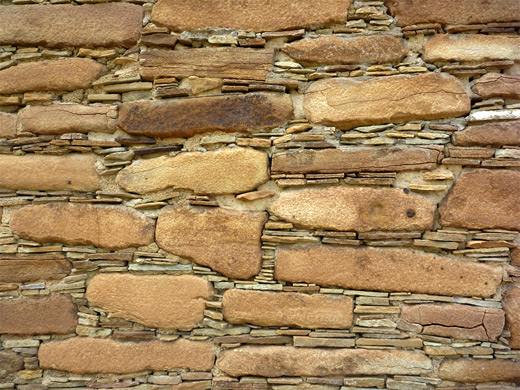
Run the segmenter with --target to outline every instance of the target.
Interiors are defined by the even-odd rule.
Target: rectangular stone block
[[[502,359],[445,359],[442,363],[439,370],[439,375],[441,379],[457,382],[470,383],[497,382],[507,382],[520,383],[520,364],[519,362]]]
[[[507,290],[503,297],[503,307],[506,313],[507,327],[511,333],[511,338],[509,342],[509,347],[516,349],[520,349],[520,288],[514,287]]]
[[[505,99],[513,99],[520,100],[520,75],[508,75],[497,73],[487,73],[478,79],[472,86],[472,90],[483,98],[485,99],[490,98],[497,97]]]
[[[0,112],[0,139],[5,138],[10,138],[15,137],[16,133],[17,118],[16,114],[13,114]]]
[[[520,146],[520,120],[512,120],[510,121],[490,122],[481,124],[477,124],[466,127],[464,130],[458,131],[453,134],[453,144],[460,146],[488,146],[499,147],[507,145],[514,146]]]
[[[21,283],[32,282],[40,280],[58,280],[68,275],[71,271],[71,267],[68,261],[64,260],[43,260],[25,259],[21,260],[17,259],[11,259],[3,260],[0,260],[0,282],[9,283]]]

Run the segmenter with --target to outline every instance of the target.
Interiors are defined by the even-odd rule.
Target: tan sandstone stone
[[[38,356],[42,369],[51,369],[81,374],[112,373],[116,374],[131,373],[146,370],[170,370],[178,368],[185,368],[195,370],[210,370],[214,363],[214,348],[212,342],[199,342],[182,339],[172,342],[151,341],[141,342],[122,342],[106,339],[76,337],[61,341],[54,341],[40,345]]]
[[[0,379],[7,377],[9,374],[13,373],[22,369],[24,365],[23,358],[19,355],[15,353],[11,352],[4,351],[0,351]]]
[[[498,97],[506,99],[513,99],[520,100],[520,75],[507,75],[496,73],[487,73],[476,81],[472,87],[473,91],[485,99],[489,98]]]
[[[476,125],[472,125],[465,128],[464,130],[453,133],[453,144],[460,146],[488,146],[499,147],[507,145],[520,145],[520,120],[514,120],[512,121],[492,122]]]
[[[320,80],[312,84],[305,93],[304,104],[306,115],[312,122],[340,128],[346,130],[361,126],[397,122],[405,122],[413,120],[429,120],[462,116],[470,111],[470,101],[461,83],[455,78],[446,74],[437,74],[431,73],[413,76],[393,76],[362,81],[349,78],[336,78]]]
[[[10,227],[13,232],[23,238],[40,242],[60,242],[72,245],[91,245],[111,250],[142,246],[152,243],[154,239],[154,222],[142,214],[131,208],[120,206],[103,206],[83,204],[53,203],[53,204],[25,206],[13,212],[10,221]]]
[[[64,260],[54,260],[14,259],[9,259],[7,260],[0,260],[0,282],[9,283],[20,283],[31,282],[41,280],[57,280],[66,276],[70,273],[71,267],[68,261]]]
[[[520,184],[520,172],[515,171],[479,169],[477,170],[463,172],[442,202],[439,209],[442,225],[447,226],[474,229],[483,229],[500,228],[514,230],[520,230]]]
[[[0,112],[0,139],[5,138],[10,138],[15,137],[16,133],[17,118],[16,114],[12,114]]]
[[[503,298],[503,307],[506,314],[507,326],[511,333],[511,338],[509,343],[510,347],[516,349],[520,349],[520,288],[516,287],[508,289]]]
[[[520,380],[520,363],[502,359],[445,359],[442,363],[439,370],[439,375],[441,379],[457,382],[473,383],[492,382],[513,382],[518,383]]]
[[[161,210],[157,223],[156,236],[156,243],[163,249],[176,255],[192,259],[195,263],[206,266],[231,278],[248,279],[259,273],[261,265],[261,258],[260,239],[263,226],[267,219],[266,212],[241,211],[218,208],[207,209],[203,208],[180,207],[166,207]]]
[[[341,248],[322,246],[309,246],[297,248],[279,248],[276,259],[275,272],[276,279],[296,283],[300,282],[313,283],[324,286],[337,286],[348,289],[361,290],[372,290],[390,292],[413,292],[429,294],[490,297],[495,294],[502,277],[502,269],[496,266],[460,261],[449,258],[406,249]]]
[[[89,88],[96,79],[103,75],[106,71],[106,67],[90,59],[77,58],[59,59],[58,60],[24,63],[0,71],[0,94],[10,94],[34,91],[72,91],[78,89]]]

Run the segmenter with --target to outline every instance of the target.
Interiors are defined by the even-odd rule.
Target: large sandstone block
[[[338,23],[344,23],[352,0],[316,0],[311,2],[303,0],[272,0],[268,2],[261,0],[251,0],[247,2],[238,2],[231,0],[210,0],[194,3],[181,0],[159,0],[152,9],[152,22],[157,24],[166,26],[177,32],[216,27],[258,31],[266,31],[287,30],[301,28],[316,28]]]
[[[479,169],[471,171],[464,171],[442,202],[439,210],[442,225],[448,226],[472,229],[483,229],[500,228],[514,230],[520,230],[520,184],[520,172],[515,171]]]
[[[139,38],[144,12],[141,6],[122,3],[86,5],[77,6],[69,5],[56,5],[43,7],[39,5],[30,5],[7,7],[0,7],[0,45],[10,45],[58,47],[76,46],[85,47],[130,47],[136,44]]]
[[[103,206],[83,204],[53,203],[53,204],[25,206],[13,212],[10,221],[10,228],[16,234],[25,239],[41,242],[60,242],[71,245],[91,245],[111,250],[142,246],[152,243],[154,239],[154,222],[136,210],[121,206]]]
[[[21,260],[17,259],[10,259],[6,260],[0,260],[0,282],[9,283],[23,283],[41,280],[58,280],[66,276],[70,273],[71,269],[70,263],[65,260],[43,260],[25,259]]]
[[[287,94],[267,93],[253,93],[242,95],[214,96],[178,99],[172,99],[164,101],[139,101],[125,103],[119,106],[118,126],[129,134],[136,135],[143,135],[160,138],[177,137],[190,137],[194,135],[213,131],[234,132],[244,132],[263,129],[269,129],[283,124],[292,117],[293,110],[291,98]]]
[[[299,226],[311,229],[326,229],[363,232],[378,230],[405,230],[410,231],[432,229],[436,204],[430,199],[410,193],[406,194],[402,189],[387,188],[341,187],[334,187],[302,189],[282,192],[279,196],[268,208],[270,212],[280,218]]]
[[[94,191],[100,189],[100,182],[99,175],[95,166],[96,158],[94,155],[87,155],[73,154],[62,156],[53,156],[29,154],[21,156],[9,155],[0,155],[0,187],[16,190],[40,190],[47,191],[60,190],[83,191]]]
[[[432,368],[431,361],[423,354],[418,352],[390,350],[344,349],[318,349],[277,346],[260,347],[256,346],[244,346],[235,349],[222,351],[219,355],[216,364],[219,369],[232,376],[242,376],[249,375],[269,377],[290,376],[326,376],[403,374],[404,375],[417,375],[429,372]]]
[[[5,138],[10,138],[15,137],[16,133],[17,118],[16,114],[12,114],[0,112],[0,139]]]
[[[23,63],[0,71],[0,94],[11,94],[35,91],[72,91],[78,89],[83,89],[91,87],[92,83],[106,72],[105,66],[90,59],[76,58],[70,58],[51,61],[46,61]]]
[[[131,192],[146,193],[161,190],[172,187],[192,190],[198,194],[229,194],[245,192],[256,188],[269,180],[269,159],[267,153],[248,148],[237,148],[220,149],[215,151],[199,152],[189,152],[181,153],[173,157],[163,156],[156,158],[136,161],[132,164],[119,172],[116,181],[120,186]]]
[[[353,309],[353,300],[349,297],[334,297],[317,294],[312,295],[297,293],[278,293],[233,289],[225,292],[223,299],[223,313],[226,321],[233,324],[251,324],[265,326],[296,326],[306,328],[331,328],[346,329],[352,325]]]
[[[494,382],[512,382],[516,383],[520,382],[520,363],[508,360],[502,359],[445,359],[442,363],[439,370],[439,375],[441,379],[457,382],[471,383]]]
[[[402,122],[414,120],[429,120],[462,116],[470,111],[470,100],[461,84],[455,77],[444,74],[429,73],[415,76],[393,76],[361,81],[350,78],[336,78],[320,80],[314,83],[306,90],[304,98],[304,107],[307,116],[312,122],[340,128],[346,130],[360,126]]]
[[[0,302],[0,334],[24,335],[45,334],[64,334],[73,333],[76,327],[78,318],[76,305],[72,302],[71,298],[66,296],[52,296],[54,297],[42,299],[26,299]]]
[[[453,144],[459,146],[488,146],[499,147],[507,145],[520,145],[520,120],[512,121],[492,122],[476,125],[472,125],[465,128],[464,130],[453,133]]]
[[[516,287],[508,289],[503,298],[503,307],[505,311],[506,315],[507,325],[511,333],[511,338],[509,343],[510,347],[516,349],[520,349],[520,288]]]
[[[157,223],[156,236],[156,243],[163,249],[176,255],[188,258],[201,265],[207,266],[220,273],[231,278],[240,279],[248,279],[259,273],[261,265],[261,258],[260,239],[263,227],[267,219],[266,212],[241,211],[218,208],[207,209],[200,208],[181,207],[166,207],[161,210]]]
[[[0,379],[4,378],[9,375],[22,369],[24,365],[23,358],[19,355],[15,353],[11,352],[4,351],[0,351]]]
[[[103,310],[114,316],[137,322],[149,327],[189,330],[195,327],[203,318],[206,300],[210,298],[213,293],[211,283],[201,278],[189,275],[177,276],[162,275],[146,276],[139,276],[127,274],[98,274],[90,282],[87,289],[86,296],[90,304]]]
[[[472,87],[473,91],[485,99],[489,98],[498,97],[506,99],[515,99],[520,100],[520,75],[506,75],[498,73],[487,73],[476,81]]]
[[[348,289],[361,290],[372,290],[390,292],[412,292],[429,294],[490,297],[494,295],[502,278],[502,269],[496,266],[457,260],[447,257],[418,252],[407,249],[341,248],[322,246],[308,246],[296,248],[279,248],[276,259],[275,272],[276,279],[294,283],[302,282],[313,283],[323,286],[337,286]]]
[[[119,342],[109,339],[88,338],[76,337],[61,341],[55,341],[43,344],[39,348],[38,356],[41,369],[51,369],[81,374],[112,373],[116,374],[131,373],[147,370],[161,371],[182,368],[194,370],[210,370],[214,363],[214,348],[212,342],[199,342],[182,339],[172,342],[151,341],[141,342]]]

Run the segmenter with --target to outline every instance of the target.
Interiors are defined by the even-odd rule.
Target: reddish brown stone
[[[15,137],[16,133],[17,118],[16,114],[12,114],[0,112],[0,139],[5,138],[10,138]]]
[[[516,266],[520,266],[520,247],[517,247],[511,250],[511,264]]]
[[[0,260],[0,282],[13,283],[20,283],[31,282],[41,280],[58,280],[68,275],[71,271],[71,267],[68,261],[64,260],[34,260],[30,259],[18,260],[12,259],[14,260]]]
[[[473,91],[485,99],[494,97],[498,97],[506,99],[520,99],[520,75],[507,75],[496,73],[487,73],[475,82],[472,88]]]
[[[467,127],[463,130],[453,134],[453,141],[454,145],[463,146],[486,146],[499,147],[507,145],[517,146],[520,145],[520,120],[512,120],[514,121],[491,122],[478,125],[472,125]]]
[[[15,353],[11,352],[4,351],[0,351],[0,379],[4,378],[13,373],[22,369],[24,365],[23,358]]]
[[[441,379],[457,382],[471,383],[494,382],[512,382],[516,383],[520,382],[520,363],[502,359],[445,359],[442,363],[439,370],[439,375]]]
[[[520,288],[516,287],[508,289],[503,298],[503,306],[506,314],[507,326],[511,333],[511,338],[509,343],[510,347],[516,349],[520,349]]]

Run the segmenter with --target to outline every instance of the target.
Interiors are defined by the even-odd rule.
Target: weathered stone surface
[[[116,129],[117,108],[108,106],[87,106],[76,104],[57,104],[49,106],[30,106],[21,111],[19,118],[22,131],[31,132],[35,134],[53,134],[98,132],[113,133]]]
[[[349,289],[370,290],[393,292],[401,291],[444,295],[474,296],[489,297],[495,294],[502,277],[502,271],[500,267],[477,263],[472,263],[406,249],[345,248],[310,246],[306,247],[278,249],[275,270],[275,277],[280,280],[294,282],[316,283],[323,286],[337,286]]]
[[[108,4],[84,5],[79,6],[67,5],[54,5],[50,7],[42,7],[38,5],[25,5],[21,7],[0,7],[0,45],[10,45],[58,47],[76,46],[87,47],[130,47],[136,44],[139,38],[142,21],[144,14],[142,7],[123,3],[112,3]]]
[[[432,228],[436,204],[430,199],[410,193],[406,194],[402,189],[386,188],[367,188],[361,187],[353,188],[336,186],[325,188],[315,188],[287,191],[282,192],[278,198],[269,206],[269,211],[280,218],[299,226],[314,229],[327,229],[348,231],[353,230],[362,232],[378,230],[428,230]]]
[[[520,349],[520,288],[516,287],[517,288],[510,288],[505,294],[503,298],[503,307],[506,314],[507,326],[511,333],[511,338],[509,343],[510,347],[516,349]]]
[[[427,373],[432,367],[431,361],[422,353],[405,351],[374,350],[356,349],[317,349],[275,346],[260,347],[256,346],[244,346],[230,350],[225,350],[219,354],[216,366],[227,374],[233,376],[251,375],[268,377],[291,376],[338,376],[353,375],[418,374]]]
[[[233,289],[225,292],[223,299],[223,313],[226,321],[235,324],[251,324],[265,326],[295,326],[307,328],[333,328],[346,329],[352,325],[353,309],[353,300],[349,297],[332,297],[317,294],[312,295],[297,293],[278,293]]]
[[[394,63],[400,62],[405,55],[405,49],[402,39],[387,35],[360,36],[348,39],[343,39],[333,35],[311,39],[305,39],[284,45],[282,50],[298,62],[307,65],[338,64],[351,64],[366,63],[371,64]]]
[[[336,78],[319,80],[311,85],[305,93],[304,104],[306,115],[312,122],[336,127],[346,130],[360,126],[416,120],[429,120],[462,116],[470,111],[470,101],[461,83],[455,78],[446,74],[437,74],[431,73],[413,76],[393,76],[362,81],[349,78]]]
[[[106,67],[90,59],[76,58],[71,58],[59,60],[24,63],[0,71],[0,94],[10,94],[34,91],[72,91],[78,89],[89,88],[95,80],[106,72]]]
[[[466,34],[438,34],[424,43],[424,56],[426,61],[472,61],[495,60],[520,60],[520,38],[496,35],[472,34],[464,35]]]
[[[292,102],[288,94],[262,93],[254,93],[243,95],[216,96],[179,99],[173,99],[161,102],[149,101],[128,102],[121,105],[119,111],[118,126],[130,134],[137,135],[144,135],[161,138],[176,137],[190,137],[194,135],[212,131],[237,132],[246,132],[250,130],[269,129],[283,124],[291,118],[293,111]]]
[[[62,341],[54,341],[40,345],[38,356],[41,368],[58,370],[81,374],[112,373],[118,374],[138,372],[145,370],[169,370],[177,368],[185,368],[195,370],[210,370],[214,363],[214,348],[212,342],[199,342],[182,339],[172,342],[151,341],[143,342],[119,342],[107,339],[75,337]]]
[[[95,166],[96,157],[92,155],[85,155],[73,154],[62,156],[51,156],[30,154],[21,156],[9,155],[0,155],[0,187],[16,190],[50,190],[94,191],[100,189],[100,181],[98,173]]]
[[[445,359],[442,363],[439,370],[439,375],[441,379],[457,382],[471,383],[494,382],[513,382],[518,383],[520,380],[520,363],[502,359]]]
[[[362,172],[388,172],[429,169],[435,169],[440,154],[438,150],[415,148],[407,148],[393,147],[391,148],[361,148],[341,150],[342,149],[303,150],[273,154],[271,168],[273,172],[292,173],[338,173],[364,171]]]
[[[505,323],[505,314],[503,310],[490,308],[481,308],[462,305],[453,304],[449,305],[426,305],[406,306],[401,309],[401,318],[409,322],[423,325],[422,333],[452,338],[487,341],[496,341],[501,334]]]
[[[487,146],[500,147],[506,145],[520,145],[520,120],[507,121],[486,123],[478,125],[472,125],[467,127],[463,130],[453,134],[453,141],[454,145],[463,146]]]
[[[385,0],[385,4],[389,9],[392,16],[396,18],[398,26],[404,26],[413,24],[430,23],[453,24],[472,24],[496,22],[511,22],[520,20],[520,11],[517,0],[495,0],[491,1],[485,0],[467,0],[463,1],[455,0],[428,0],[424,1],[404,0]]]
[[[442,224],[446,226],[474,229],[499,228],[514,230],[520,230],[520,185],[520,172],[515,171],[479,169],[477,170],[463,172],[442,202],[439,210]]]
[[[485,99],[494,97],[498,97],[506,99],[520,99],[520,75],[508,75],[497,73],[487,73],[477,80],[472,87],[473,91]]]
[[[0,138],[13,138],[16,134],[16,130],[17,118],[16,114],[12,114],[0,112]]]
[[[90,282],[87,289],[86,296],[91,305],[100,308],[114,316],[137,322],[149,327],[189,330],[195,327],[203,318],[203,312],[205,308],[205,301],[211,297],[212,291],[211,283],[201,278],[189,275],[177,276],[158,275],[150,276],[139,276],[127,274],[101,274],[95,276]]]
[[[269,161],[267,154],[263,152],[248,148],[226,148],[215,151],[201,152],[187,152],[179,154],[173,157],[163,156],[157,158],[145,160],[139,160],[121,171],[118,175],[116,181],[120,186],[131,192],[144,193],[161,190],[171,187],[189,189],[199,194],[232,194],[252,190],[269,180],[269,175],[268,171]]]
[[[0,351],[0,379],[6,377],[10,374],[22,369],[24,365],[23,358],[15,353],[11,352],[4,351]]]
[[[208,209],[190,208],[182,207],[166,207],[161,210],[157,223],[156,236],[157,244],[163,249],[174,254],[191,259],[198,264],[206,266],[231,278],[248,279],[254,276],[260,271],[261,261],[260,239],[263,226],[267,219],[266,212],[257,212],[230,210],[219,208]]]
[[[146,79],[151,79],[162,76],[184,78],[191,76],[209,77],[232,78],[254,80],[265,80],[272,67],[274,55],[274,49],[258,49],[227,47],[219,47],[217,48],[199,48],[188,50],[163,51],[157,50],[145,51],[141,53],[140,58],[143,62],[141,68],[141,75]]]
[[[42,242],[60,242],[72,245],[92,245],[111,250],[148,245],[154,240],[154,224],[152,220],[131,208],[120,206],[102,206],[83,204],[55,203],[53,204],[25,206],[13,212],[10,221],[10,229],[22,238]]]
[[[26,299],[0,302],[0,334],[32,335],[33,334],[66,334],[74,332],[77,324],[77,307],[68,296],[55,296],[54,297],[42,299]]]
[[[199,3],[192,3],[181,0],[159,0],[153,8],[152,13],[152,22],[160,25],[164,25],[177,32],[206,28],[217,27],[259,31],[268,31],[285,30],[301,28],[315,28],[322,27],[337,23],[344,24],[352,0],[318,0],[311,2],[300,0],[274,0],[267,2],[260,0],[251,0],[246,3],[229,0],[210,0]]]
[[[71,267],[68,261],[64,260],[40,260],[26,259],[20,260],[10,259],[8,260],[0,260],[0,282],[11,283],[22,283],[43,280],[58,280],[68,275],[71,271]]]

